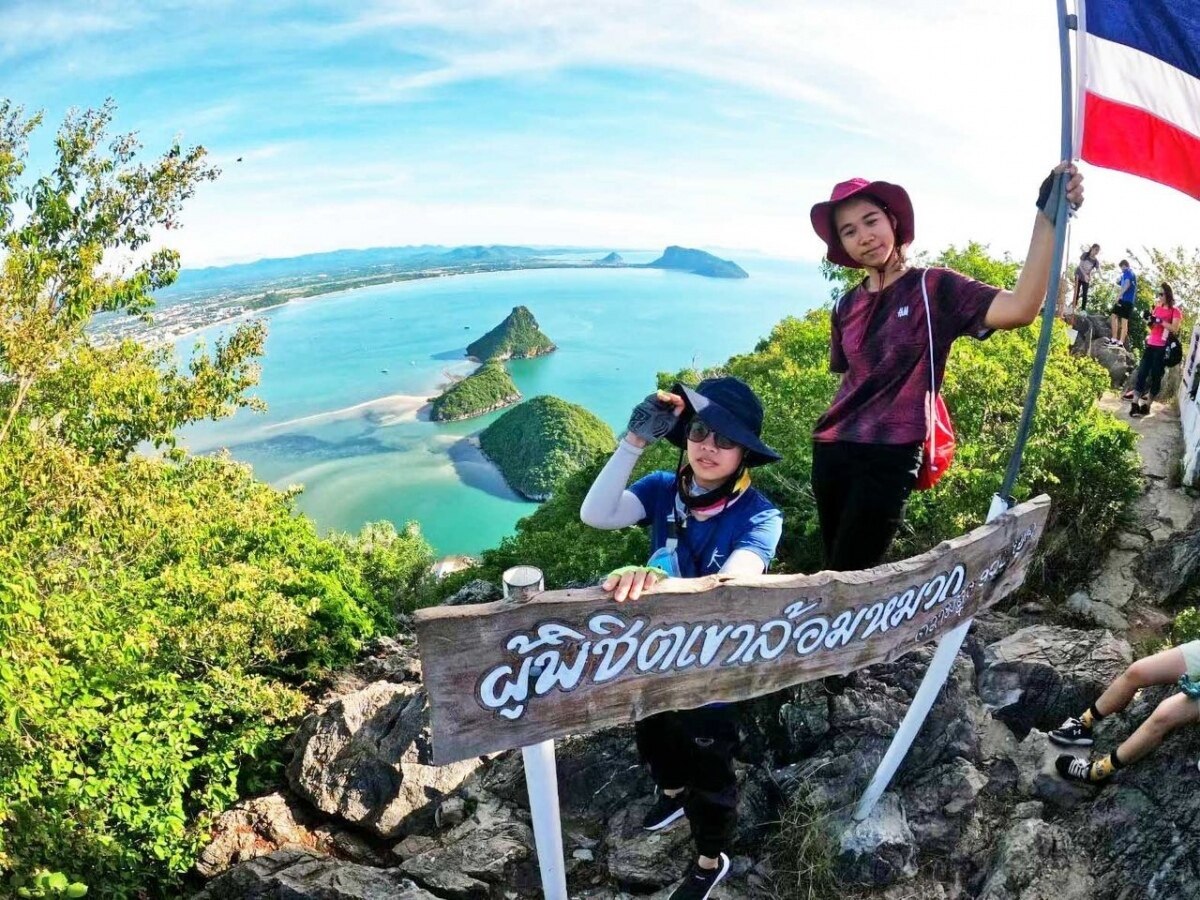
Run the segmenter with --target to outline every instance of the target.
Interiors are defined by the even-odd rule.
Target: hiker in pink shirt
[[[843,378],[832,404],[814,425],[812,477],[827,569],[842,571],[869,568],[882,562],[902,522],[907,499],[916,482],[928,427],[926,410],[939,389],[951,346],[959,336],[986,338],[993,330],[1025,327],[1036,318],[1044,300],[1054,247],[1054,216],[1058,197],[1052,172],[1040,189],[1030,246],[1016,287],[1010,291],[984,284],[948,269],[912,269],[905,254],[915,235],[913,206],[905,189],[889,182],[854,179],[835,185],[830,200],[812,206],[810,222],[827,247],[827,260],[843,267],[866,269],[866,278],[834,304],[829,367]],[[1077,208],[1083,201],[1082,177],[1071,163],[1063,163],[1055,170],[1067,178],[1067,201]]]
[[[1135,417],[1149,415],[1151,403],[1159,394],[1163,375],[1167,364],[1167,346],[1171,339],[1179,333],[1183,318],[1182,311],[1176,308],[1172,287],[1164,282],[1156,299],[1156,305],[1146,317],[1150,326],[1144,351],[1140,361],[1133,390],[1125,394],[1125,398],[1132,400],[1130,416]]]

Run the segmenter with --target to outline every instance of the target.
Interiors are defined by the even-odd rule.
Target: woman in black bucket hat
[[[581,508],[581,521],[598,528],[615,529],[641,523],[650,524],[652,555],[647,566],[627,566],[610,574],[603,585],[617,601],[636,600],[663,578],[727,574],[762,574],[772,560],[781,534],[782,515],[772,502],[751,485],[751,469],[779,460],[781,455],[762,441],[763,407],[752,389],[736,377],[707,378],[694,388],[678,383],[670,391],[653,393],[634,408],[626,434],[592,486]],[[732,763],[739,736],[732,706],[712,703],[698,709],[665,712],[644,718],[635,725],[639,752],[659,790],[642,823],[648,832],[668,828],[687,816],[698,852],[671,900],[704,900],[729,871],[728,847],[736,824],[737,788]],[[655,471],[626,487],[643,448],[664,437],[681,450],[676,471]]]

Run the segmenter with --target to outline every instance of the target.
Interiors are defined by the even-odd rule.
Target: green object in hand
[[[669,577],[669,573],[662,569],[654,566],[634,565],[628,565],[616,569],[609,573],[605,580],[613,578],[619,578],[627,574],[638,573],[640,572],[651,573],[661,579],[665,579]]]

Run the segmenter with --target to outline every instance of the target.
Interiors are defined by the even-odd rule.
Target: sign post
[[[544,896],[548,900],[568,900],[559,806],[554,741],[549,739],[521,748],[530,806],[532,822]],[[518,566],[506,570],[502,576],[504,598],[507,603],[521,603],[544,590],[544,579],[541,570],[531,566]]]

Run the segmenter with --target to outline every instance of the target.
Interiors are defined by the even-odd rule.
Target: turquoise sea
[[[226,447],[235,458],[251,464],[257,476],[277,486],[304,485],[298,505],[323,528],[355,532],[366,522],[387,519],[399,525],[415,519],[440,554],[477,553],[511,533],[516,521],[536,508],[509,490],[498,473],[467,440],[502,413],[441,425],[419,419],[417,410],[452,375],[467,374],[475,365],[463,357],[465,345],[499,323],[516,305],[527,305],[559,350],[547,356],[507,364],[524,397],[551,393],[589,408],[620,432],[631,406],[653,389],[656,372],[719,364],[733,354],[748,351],[785,315],[802,313],[825,302],[829,292],[813,264],[738,255],[735,259],[752,277],[744,280],[713,279],[670,271],[630,269],[532,270],[446,277],[384,285],[293,302],[265,313],[268,335],[260,385],[254,392],[269,405],[267,414],[242,411],[230,419],[188,427],[180,442],[197,453]],[[179,340],[177,351],[185,359],[193,346],[230,329],[227,323]],[[629,262],[649,261],[658,254],[622,253]]]

